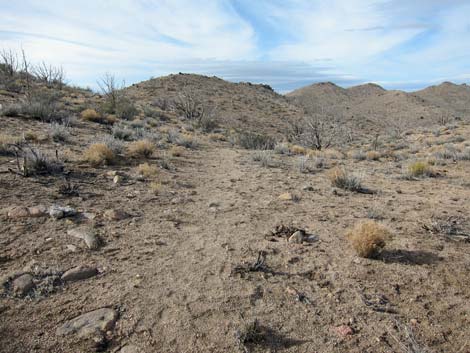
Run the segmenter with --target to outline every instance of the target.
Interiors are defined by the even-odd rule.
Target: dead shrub
[[[151,141],[147,140],[139,140],[133,142],[129,144],[128,148],[128,152],[129,156],[136,158],[148,158],[152,155],[155,150],[155,146]]]
[[[387,241],[391,236],[391,232],[384,226],[374,221],[370,220],[358,223],[353,228],[348,231],[346,235],[348,239],[358,256],[365,258],[373,258],[377,257],[385,246]]]
[[[81,114],[81,118],[86,121],[88,121],[101,123],[105,120],[102,117],[96,110],[92,109],[85,109]]]
[[[85,150],[83,155],[84,159],[90,163],[91,165],[96,166],[104,164],[112,164],[115,160],[116,156],[110,148],[103,143],[96,143],[91,145]]]

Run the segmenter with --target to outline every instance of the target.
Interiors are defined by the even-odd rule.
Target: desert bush
[[[292,154],[299,155],[304,155],[308,154],[309,150],[307,148],[297,145],[293,145],[290,147],[290,151]]]
[[[274,161],[272,152],[267,150],[257,150],[259,151],[254,151],[252,155],[252,160],[260,163],[262,167],[266,167],[266,168],[275,166],[275,161]]]
[[[125,97],[121,97],[115,107],[115,111],[114,112],[117,117],[121,119],[127,120],[131,120],[138,114],[138,110],[134,104],[127,98]]]
[[[45,153],[37,148],[32,147],[25,143],[23,144],[17,144],[14,146],[15,150],[15,154],[17,157],[17,163],[18,173],[26,177],[35,175],[54,174],[62,173],[64,169],[63,163],[57,158],[51,158]]]
[[[0,115],[3,115],[9,117],[17,117],[21,115],[22,115],[23,109],[22,105],[18,103],[14,103],[12,104],[11,104],[4,106],[0,112]]]
[[[238,134],[236,141],[241,147],[246,149],[265,150],[269,150],[273,149],[275,145],[275,141],[273,137],[267,135],[254,133],[250,132],[243,132]]]
[[[162,190],[162,185],[161,183],[157,181],[154,181],[150,183],[149,186],[151,192],[156,195],[160,194]]]
[[[143,176],[147,178],[154,177],[158,174],[158,169],[155,165],[151,165],[147,163],[143,163],[143,164],[138,165],[137,170],[138,174]]]
[[[434,157],[438,159],[455,160],[457,159],[457,156],[459,152],[457,148],[455,146],[451,145],[444,145],[442,150],[438,151],[433,154]]]
[[[114,136],[110,135],[105,135],[101,137],[100,137],[98,141],[98,142],[106,145],[115,155],[119,155],[123,153],[124,150],[126,145],[125,144],[122,140],[116,139]]]
[[[274,147],[274,151],[276,154],[287,155],[290,153],[289,145],[286,143],[276,143]]]
[[[116,157],[112,150],[107,146],[103,143],[96,143],[91,145],[84,151],[83,155],[84,159],[92,165],[97,166],[105,164],[108,165],[114,162]]]
[[[309,173],[313,170],[312,166],[312,162],[309,156],[299,156],[297,160],[297,168],[300,173]]]
[[[53,122],[50,126],[50,136],[54,142],[65,142],[69,139],[70,135],[68,126],[66,125]]]
[[[47,87],[51,88],[54,87],[60,89],[62,89],[65,84],[65,73],[62,67],[58,66],[47,65],[44,61],[32,68],[32,74],[37,80],[45,83]]]
[[[407,166],[406,170],[405,177],[411,178],[430,177],[434,176],[435,174],[432,168],[427,161],[414,161]]]
[[[148,158],[152,155],[155,150],[155,146],[151,141],[147,140],[139,140],[133,142],[128,145],[128,152],[129,156],[136,158]]]
[[[347,172],[346,170],[338,168],[334,168],[329,174],[329,178],[332,185],[333,186],[350,191],[360,191],[363,189],[361,183],[361,179],[358,177]]]
[[[470,147],[466,147],[463,151],[459,152],[456,157],[457,160],[464,160],[469,161],[470,159]]]
[[[134,135],[134,131],[125,125],[121,124],[114,124],[112,128],[112,135],[117,139],[123,140],[125,141],[129,141],[133,140]]]
[[[80,115],[83,120],[88,121],[102,123],[103,121],[102,115],[97,112],[96,110],[88,108],[83,111],[82,111]]]
[[[374,221],[371,220],[367,221],[363,221],[357,224],[346,233],[347,238],[356,252],[358,256],[366,258],[373,258],[377,257],[385,246],[387,241],[391,236],[391,232],[384,226]]]

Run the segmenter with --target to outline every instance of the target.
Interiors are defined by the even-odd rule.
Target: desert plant
[[[386,244],[386,241],[390,238],[392,233],[386,227],[381,224],[371,220],[367,221],[363,221],[358,223],[346,233],[347,238],[356,252],[358,256],[366,258],[373,258],[378,256]]]
[[[96,110],[88,108],[83,111],[82,111],[80,115],[82,119],[86,121],[97,122],[101,123],[103,120],[102,116]]]
[[[275,141],[273,137],[267,135],[254,133],[250,132],[242,132],[237,135],[237,142],[241,147],[246,149],[265,150],[269,150],[273,149],[275,145]]]
[[[151,192],[156,195],[160,194],[162,190],[162,185],[161,183],[157,181],[154,181],[150,183],[149,186]]]
[[[115,124],[112,128],[112,134],[115,138],[126,141],[130,141],[132,140],[134,135],[134,131],[126,126],[127,125],[119,124]]]
[[[309,156],[299,156],[297,160],[297,168],[300,173],[308,173],[312,171],[313,170],[312,166],[312,162]]]
[[[115,107],[114,114],[120,119],[128,120],[132,120],[138,113],[138,109],[136,107],[127,97],[121,96]]]
[[[352,175],[345,170],[339,168],[335,168],[330,172],[329,177],[331,184],[336,187],[350,191],[355,191],[357,192],[363,190],[361,183],[361,179],[358,176]]]
[[[19,144],[21,143],[21,139],[20,137],[4,134],[0,134],[0,155],[2,155],[9,156],[14,155],[15,149],[14,150],[14,145]]]
[[[155,146],[151,141],[147,140],[139,140],[133,142],[128,145],[128,152],[129,156],[136,158],[148,158],[152,155],[155,150]]]
[[[287,143],[276,143],[274,147],[274,149],[275,153],[283,155],[287,155],[291,152],[290,151],[289,147]]]
[[[142,163],[144,164],[139,164],[136,169],[138,174],[143,176],[147,178],[154,177],[158,174],[158,169],[155,165],[151,165],[147,163]]]
[[[101,137],[100,137],[98,141],[100,143],[104,144],[116,155],[122,154],[125,148],[125,143],[121,140],[114,138],[114,136],[110,135],[105,135]]]
[[[56,66],[48,65],[44,62],[32,67],[32,73],[35,78],[39,81],[43,82],[49,87],[55,87],[61,90],[65,84],[65,74],[63,68],[59,66],[57,68]]]
[[[169,151],[169,154],[174,157],[181,157],[183,155],[184,151],[184,149],[180,146],[172,146]]]
[[[260,162],[261,166],[266,167],[272,167],[275,165],[272,152],[267,150],[257,150],[259,151],[254,151],[252,155],[252,160],[258,162]]]
[[[112,150],[103,143],[96,143],[91,145],[84,151],[83,155],[84,159],[94,166],[98,166],[104,164],[112,164],[115,160],[116,157]]]
[[[68,126],[54,122],[50,124],[50,135],[51,137],[54,142],[64,142],[68,140],[70,135]]]
[[[435,174],[432,168],[427,161],[414,161],[407,166],[406,170],[405,177],[411,178],[430,177],[434,176]]]
[[[377,150],[367,151],[366,156],[367,160],[373,161],[377,161],[381,158],[381,154],[377,151],[375,151]]]
[[[40,150],[25,143],[26,144],[16,144],[14,145],[18,171],[16,173],[26,177],[35,175],[54,174],[63,172],[64,166],[62,162],[58,159],[57,154],[55,159],[50,158],[49,156]]]

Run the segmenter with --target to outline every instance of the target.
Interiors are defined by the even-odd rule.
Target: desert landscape
[[[47,65],[32,68],[25,57],[4,50],[0,67],[0,352],[104,352],[139,353],[164,352],[254,352],[469,353],[470,343],[470,86],[448,82],[413,92],[386,90],[375,83],[343,88],[329,82],[313,84],[281,96],[268,85],[228,82],[216,77],[179,73],[124,87],[112,74],[99,78],[99,92],[67,84],[62,69]]]

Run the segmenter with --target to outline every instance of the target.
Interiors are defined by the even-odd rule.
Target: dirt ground
[[[173,170],[161,170],[162,191],[156,195],[150,192],[148,183],[133,176],[135,163],[93,168],[72,158],[66,163],[69,181],[78,187],[78,196],[64,196],[57,192],[62,177],[50,176],[26,178],[7,172],[12,157],[1,157],[0,273],[4,279],[23,272],[35,273],[35,283],[79,265],[95,266],[99,272],[98,276],[71,283],[53,281],[24,297],[12,296],[7,287],[0,298],[0,351],[5,353],[119,351],[157,352],[446,352],[470,353],[468,333],[470,325],[470,244],[426,231],[423,227],[434,216],[459,216],[467,222],[470,211],[470,161],[460,161],[437,165],[438,177],[410,180],[401,178],[404,163],[386,159],[358,161],[350,158],[328,159],[329,166],[304,174],[293,167],[298,156],[275,155],[276,166],[265,168],[252,160],[252,152],[201,136],[199,147],[194,150],[185,149],[182,156],[172,158]],[[359,259],[345,238],[346,229],[369,217],[372,211],[380,213],[380,221],[391,229],[394,236],[378,259]],[[69,335],[58,336],[55,329],[77,316],[105,306],[118,312],[116,324],[100,342]],[[54,205],[68,206],[94,216],[57,219],[47,217],[10,218],[7,213],[12,206]],[[360,173],[364,184],[375,194],[363,194],[332,188],[327,173],[335,165]],[[76,128],[66,156],[77,156],[86,144],[102,132],[97,124],[87,123]],[[268,234],[279,223],[305,229],[312,241],[296,244]],[[78,226],[93,228],[105,242],[98,250],[89,250],[81,240],[68,235],[67,231]],[[120,220],[109,220],[103,215],[110,208],[125,211],[130,217]],[[1,118],[9,133],[24,130],[16,118]],[[258,336],[246,339],[246,327],[255,321]],[[44,123],[31,122],[27,128],[40,132]],[[470,127],[464,126],[454,132],[468,138]],[[122,176],[122,182],[114,183],[111,170]],[[153,165],[160,157],[159,151],[147,161]],[[291,200],[281,200],[279,196],[287,192],[291,194]],[[260,253],[266,261],[254,265]],[[57,145],[46,143],[51,152]]]

